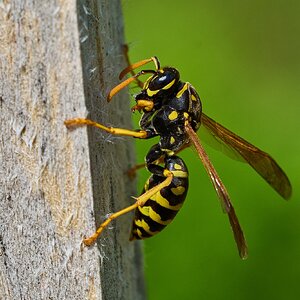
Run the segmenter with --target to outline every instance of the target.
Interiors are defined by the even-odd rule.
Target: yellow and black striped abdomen
[[[138,207],[135,211],[135,216],[133,222],[130,238],[130,240],[148,238],[158,233],[168,225],[174,218],[182,206],[187,194],[188,186],[188,171],[182,159],[176,156],[172,156],[165,159],[165,168],[172,172],[174,176],[172,182],[168,186],[163,188],[155,194],[142,206]],[[147,182],[142,193],[150,189],[165,180],[165,177],[154,175],[152,175]]]

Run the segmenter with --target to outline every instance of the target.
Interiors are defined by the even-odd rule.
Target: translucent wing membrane
[[[254,168],[256,172],[262,176],[271,186],[274,189],[285,199],[290,198],[292,190],[290,182],[286,175],[280,167],[271,156],[246,141],[209,117],[202,113],[202,125],[212,134],[215,139],[221,143],[225,144],[227,148],[231,148],[232,152],[238,158],[245,161]]]
[[[229,195],[225,187],[217,173],[214,167],[210,161],[205,151],[200,142],[196,133],[195,133],[190,125],[186,125],[186,131],[189,137],[191,142],[195,147],[200,158],[206,170],[221,202],[221,204],[228,216],[229,220],[234,236],[239,252],[239,254],[242,259],[246,259],[248,254],[246,241],[241,227],[240,225],[233,206],[230,200]]]
[[[224,142],[219,138],[213,134],[210,129],[204,126],[200,126],[200,127],[197,132],[198,135],[201,141],[215,150],[221,152],[228,157],[234,160],[241,162],[246,163],[246,162],[237,151]]]

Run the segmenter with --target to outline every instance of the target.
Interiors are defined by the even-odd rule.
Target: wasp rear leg
[[[149,199],[155,194],[159,192],[162,189],[167,186],[172,182],[173,176],[172,172],[168,170],[164,170],[164,175],[166,178],[164,181],[152,188],[147,191],[137,198],[136,199],[135,197],[136,201],[134,204],[123,209],[110,215],[99,227],[94,234],[89,237],[84,239],[83,242],[86,246],[88,246],[92,245],[101,234],[105,228],[109,225],[110,222],[118,217],[127,213],[135,209],[140,206],[143,206],[146,202]]]
[[[127,129],[111,127],[108,127],[104,125],[88,119],[76,118],[74,119],[65,120],[64,123],[65,124],[67,128],[82,126],[92,126],[98,128],[107,132],[114,135],[130,136],[133,137],[143,139],[148,137],[148,133],[146,131],[142,130],[136,131]]]
[[[141,164],[137,164],[131,168],[126,171],[127,176],[131,179],[134,179],[136,175],[137,171],[139,171],[139,170],[147,167],[147,164],[145,163],[139,163]],[[157,160],[157,164],[160,164],[164,162],[164,158],[162,156],[161,158]]]
[[[142,164],[137,164],[131,168],[126,171],[125,173],[130,179],[134,179],[136,176],[137,171],[141,169],[146,167],[146,163],[140,163]]]
[[[148,153],[146,157],[146,162],[144,163],[138,164],[129,169],[126,173],[129,177],[129,178],[133,179],[136,175],[136,172],[141,169],[147,167],[151,173],[153,173],[152,170],[149,169],[150,166],[150,169],[152,165],[158,165],[164,163],[165,154],[161,149],[159,145],[160,144],[156,144],[152,146]]]

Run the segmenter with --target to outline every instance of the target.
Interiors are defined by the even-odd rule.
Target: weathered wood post
[[[89,248],[81,246],[83,235],[92,233],[106,214],[131,204],[130,195],[136,195],[134,184],[123,174],[134,162],[134,152],[131,139],[113,137],[92,128],[80,128],[70,131],[65,128],[63,123],[65,119],[77,117],[88,117],[106,124],[127,128],[131,128],[128,96],[124,91],[108,105],[105,99],[106,92],[117,83],[117,74],[126,65],[122,53],[123,27],[119,0],[37,1],[0,1],[0,200],[0,299],[145,299],[140,246],[138,242],[128,242],[131,216],[124,216],[112,225],[114,229],[106,230],[96,246]]]

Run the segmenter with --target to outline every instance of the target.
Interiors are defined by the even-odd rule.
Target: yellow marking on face
[[[166,90],[168,89],[175,83],[175,79],[173,80],[168,84],[161,89]]]
[[[158,93],[160,90],[155,90],[153,91],[148,88],[147,89],[147,95],[150,97]]]
[[[182,169],[181,165],[180,165],[176,163],[175,162],[174,167],[176,170],[181,170]]]
[[[143,88],[145,90],[148,88],[150,80],[151,81],[153,77],[154,76],[149,77],[145,82]]]
[[[171,188],[171,192],[175,195],[177,196],[182,195],[185,191],[186,190],[185,187],[181,186],[179,186],[175,188]]]
[[[184,118],[187,119],[189,118],[189,114],[186,112],[184,112]]]
[[[169,201],[165,198],[159,193],[158,193],[151,197],[151,199],[163,207],[174,211],[178,211],[182,206],[182,203],[181,203],[177,205],[170,205]]]
[[[169,120],[176,120],[174,119],[178,118],[178,113],[175,111],[171,112],[168,116]]]
[[[186,82],[185,84],[180,91],[176,94],[176,98],[180,98],[184,92],[188,89],[188,85]]]
[[[175,142],[175,138],[172,136],[171,135],[170,142],[172,144],[176,143]]]
[[[184,171],[171,171],[175,178],[176,177],[182,178],[186,178],[188,177],[188,173]]]
[[[172,220],[172,219],[165,221],[161,220],[161,218],[159,214],[158,214],[149,206],[145,207],[145,206],[143,207],[138,207],[139,210],[143,215],[148,216],[154,221],[162,225],[168,225]]]

